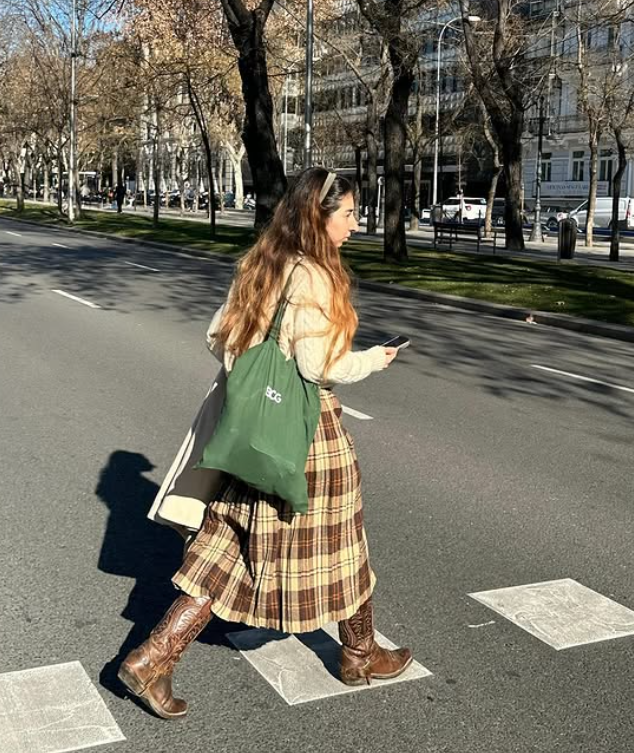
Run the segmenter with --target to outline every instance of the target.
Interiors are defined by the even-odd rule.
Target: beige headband
[[[337,176],[336,173],[329,172],[322,187],[320,194],[319,200],[320,204],[323,202],[331,188]]]

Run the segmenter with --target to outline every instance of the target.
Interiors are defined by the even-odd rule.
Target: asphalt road
[[[217,368],[204,347],[204,329],[230,282],[231,265],[0,220],[0,565],[2,673],[80,660],[127,739],[100,750],[141,753],[223,751],[257,752],[426,751],[433,753],[628,753],[634,748],[631,708],[634,635],[558,651],[468,596],[472,592],[570,578],[634,610],[632,487],[633,354],[631,345],[362,291],[359,345],[371,345],[397,334],[409,334],[413,344],[388,371],[339,392],[345,404],[372,417],[372,421],[346,417],[361,459],[367,527],[378,585],[375,597],[377,628],[395,642],[410,646],[432,677],[290,708],[223,637],[237,626],[214,622],[177,668],[177,688],[193,705],[187,721],[170,724],[151,717],[124,696],[114,678],[115,658],[146,636],[174,595],[168,579],[179,563],[179,537],[145,520],[145,512]],[[54,291],[71,294],[100,307],[96,309]]]

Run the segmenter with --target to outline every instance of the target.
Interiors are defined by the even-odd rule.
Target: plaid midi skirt
[[[332,391],[320,389],[321,413],[316,434],[307,459],[306,472],[308,484],[309,508],[306,514],[294,514],[287,503],[276,497],[259,492],[234,478],[229,478],[218,499],[209,505],[202,527],[187,551],[182,565],[172,579],[176,587],[193,597],[210,596],[214,599],[213,612],[224,620],[291,633],[313,632],[327,623],[350,618],[371,595],[375,584],[375,577],[370,567],[363,517],[359,467],[351,437],[341,423],[341,405]]]

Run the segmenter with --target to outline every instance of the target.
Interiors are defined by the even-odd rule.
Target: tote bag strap
[[[302,262],[297,262],[294,266],[289,275],[282,291],[281,297],[275,313],[266,339],[273,338],[277,343],[279,340],[280,332],[283,319],[288,303],[287,294],[289,290],[292,276],[295,270]]]

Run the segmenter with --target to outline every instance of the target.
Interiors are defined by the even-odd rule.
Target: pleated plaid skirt
[[[218,499],[209,505],[202,527],[187,552],[182,565],[173,578],[174,586],[192,596],[211,596],[214,600],[213,612],[225,620],[292,633],[312,632],[327,623],[350,618],[371,595],[376,580],[370,567],[363,517],[359,467],[351,437],[341,423],[341,405],[332,391],[321,389],[321,419],[308,456],[306,470],[310,508],[306,514],[294,514],[288,504],[276,497],[264,494],[233,478],[229,478]]]

